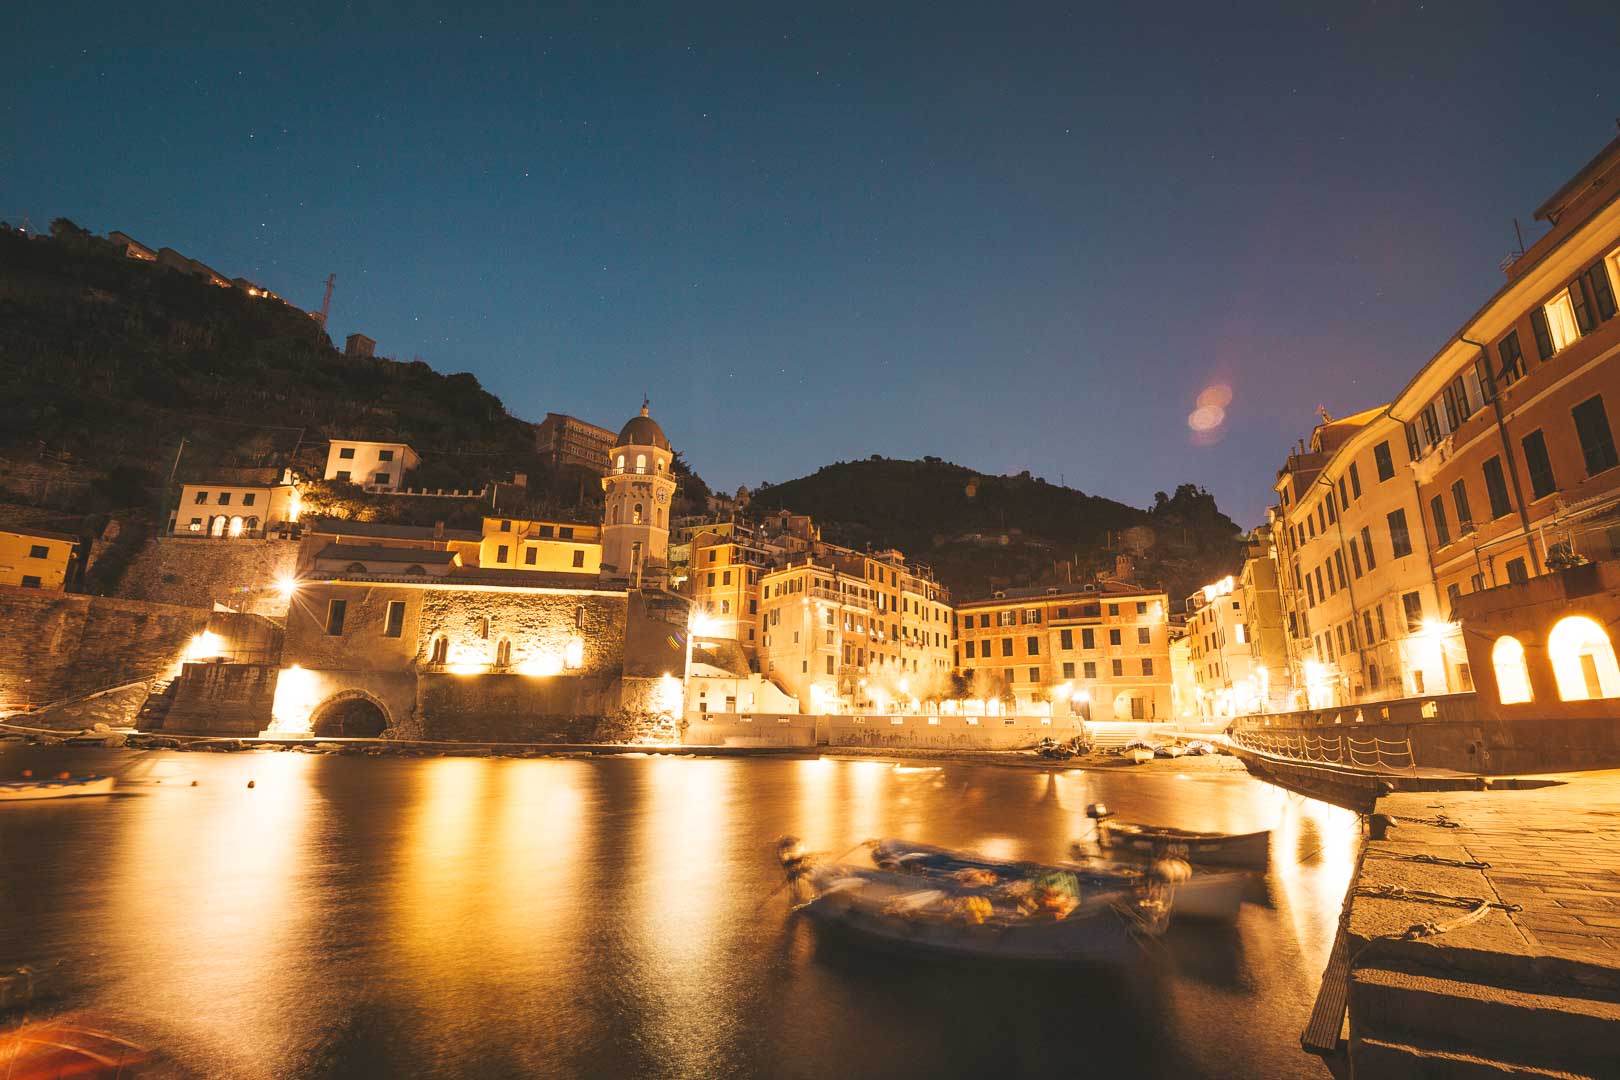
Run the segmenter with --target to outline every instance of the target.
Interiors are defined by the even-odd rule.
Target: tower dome
[[[620,431],[615,446],[650,446],[667,451],[671,449],[670,444],[659,424],[649,416],[649,404],[645,400],[638,416],[631,418]]]

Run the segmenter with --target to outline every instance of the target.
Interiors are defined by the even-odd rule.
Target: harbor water
[[[61,996],[33,1015],[70,1014],[154,1048],[174,1075],[220,1077],[707,1077],[962,1076],[1324,1077],[1297,1044],[1331,944],[1360,833],[1354,815],[1231,773],[1166,762],[1138,770],[1034,769],[839,758],[602,757],[521,759],[382,759],[265,752],[217,754],[42,748],[0,744],[0,776],[68,770],[119,775],[119,796],[0,806],[0,968],[30,965],[49,973]],[[779,834],[798,834],[812,849],[866,863],[861,840],[891,835],[1011,857],[1058,860],[1089,828],[1085,806],[1099,800],[1128,820],[1230,831],[1274,829],[1272,866],[1233,927],[1176,926],[1128,973],[1074,969],[991,969],[903,961],[825,942],[789,913],[772,847]]]

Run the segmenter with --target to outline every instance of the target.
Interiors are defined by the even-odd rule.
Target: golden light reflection
[[[168,1026],[174,1044],[207,1047],[210,1054],[240,1055],[240,1060],[215,1064],[214,1073],[247,1077],[273,1075],[274,1062],[286,1060],[303,1045],[305,1036],[283,1022],[320,988],[320,903],[307,859],[308,849],[324,828],[325,807],[309,782],[319,760],[292,754],[265,756],[255,754],[210,761],[204,784],[193,789],[185,781],[191,770],[175,764],[167,784],[148,787],[118,806],[129,808],[117,858],[104,862],[112,874],[107,916],[93,929],[102,945],[98,962],[103,977],[117,978],[121,997]]]

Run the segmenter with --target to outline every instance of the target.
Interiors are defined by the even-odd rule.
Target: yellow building
[[[0,585],[59,591],[64,589],[78,552],[79,538],[70,535],[34,530],[0,530]]]
[[[173,535],[221,538],[263,538],[282,526],[298,522],[302,510],[298,478],[290,469],[257,471],[271,473],[265,480],[241,476],[183,483],[178,506],[172,516],[170,530]]]
[[[601,529],[597,526],[562,522],[485,517],[483,521],[478,564],[482,568],[579,574],[594,577],[600,574],[602,554]]]
[[[682,592],[692,598],[695,611],[707,617],[705,636],[735,641],[751,659],[757,651],[760,583],[770,561],[770,551],[749,541],[747,536],[732,529],[721,533],[701,529],[690,541],[688,573]]]
[[[987,599],[957,605],[958,670],[969,680],[974,709],[987,712],[1076,716],[1088,720],[1169,720],[1172,714],[1167,597],[1163,592],[1110,583],[1093,586],[1007,590]]]
[[[1188,660],[1195,686],[1194,697],[1199,717],[1210,720],[1262,711],[1269,696],[1269,673],[1257,661],[1252,650],[1252,615],[1235,577],[1229,576],[1201,588],[1186,600]]]
[[[394,491],[403,487],[405,475],[420,464],[421,458],[412,448],[403,443],[359,440],[331,440],[324,475],[324,479],[354,483],[375,491]]]

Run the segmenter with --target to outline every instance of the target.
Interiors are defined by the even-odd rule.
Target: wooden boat
[[[1093,804],[1086,812],[1096,823],[1098,846],[1108,852],[1148,858],[1174,854],[1196,864],[1233,867],[1261,871],[1269,866],[1270,830],[1243,834],[1196,831],[1113,821],[1111,812],[1102,804]]]
[[[1154,760],[1155,754],[1153,750],[1138,747],[1124,750],[1124,755],[1134,764],[1139,765],[1148,763]]]
[[[1162,744],[1154,748],[1154,755],[1159,758],[1172,759],[1178,758],[1185,755],[1186,750],[1178,744],[1169,743]]]
[[[928,957],[1010,962],[1123,965],[1140,955],[1127,892],[1102,892],[1080,897],[1071,907],[1056,909],[1033,905],[1008,893],[922,879],[914,875],[840,865],[806,868],[799,883],[810,895],[796,908],[824,931],[870,947]]]
[[[116,781],[113,777],[88,776],[75,778],[31,779],[0,781],[0,802],[110,795],[113,791]]]
[[[1141,908],[1165,904],[1164,919],[1230,923],[1236,920],[1250,880],[1244,873],[1207,870],[1180,864],[1189,873],[1180,881],[1168,881],[1151,866],[1086,857],[1078,853],[1075,861],[1053,864],[993,859],[971,853],[894,839],[878,840],[871,849],[874,862],[882,869],[923,877],[936,882],[989,881],[981,875],[991,875],[996,883],[1035,880],[1051,874],[1073,874],[1084,891],[1122,892],[1130,894]],[[1152,920],[1153,913],[1144,909],[1143,917]]]

